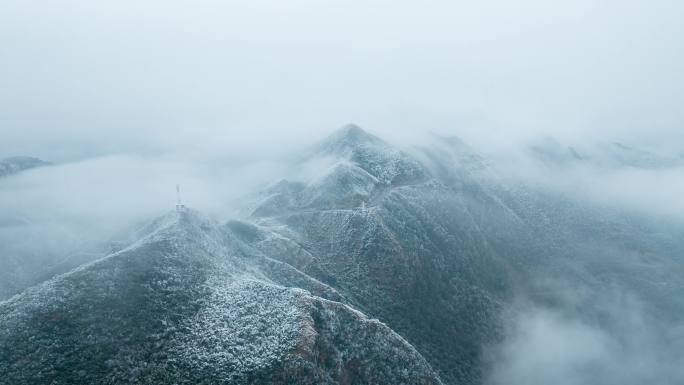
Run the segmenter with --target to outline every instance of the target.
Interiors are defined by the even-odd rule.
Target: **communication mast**
[[[176,187],[177,198],[176,209],[178,212],[184,211],[185,207],[186,206],[182,204],[180,190],[180,185],[177,184]]]

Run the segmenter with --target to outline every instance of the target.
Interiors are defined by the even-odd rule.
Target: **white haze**
[[[545,188],[551,191],[601,206],[608,206],[650,216],[654,215],[670,220],[684,222],[684,185],[684,157],[681,157],[679,163],[671,166],[663,167],[644,168],[627,166],[619,167],[597,165],[589,162],[560,166],[554,165],[550,167],[536,159],[532,159],[525,149],[504,153],[490,154],[501,174],[510,179]],[[656,154],[669,152],[657,149],[652,150]]]
[[[491,385],[513,384],[540,385],[550,384],[567,385],[599,384],[604,385],[675,384],[684,380],[684,345],[682,341],[682,331],[668,330],[654,326],[637,301],[613,294],[606,297],[606,312],[611,317],[612,325],[600,326],[582,319],[578,316],[542,308],[527,308],[516,315],[507,331],[507,339],[495,352],[492,358],[494,362],[487,383]]]
[[[0,158],[16,155],[36,156],[59,164],[0,179],[0,253],[29,247],[56,258],[86,242],[108,239],[118,232],[173,208],[176,183],[180,183],[186,203],[222,220],[235,216],[245,194],[282,177],[302,178],[285,164],[297,151],[350,121],[405,147],[417,143],[426,132],[457,135],[494,160],[503,175],[564,193],[591,203],[608,204],[649,215],[684,220],[684,167],[605,169],[588,165],[549,170],[520,155],[528,143],[549,135],[568,145],[617,141],[656,153],[684,155],[684,2],[673,0],[543,0],[425,1],[209,0],[95,1],[58,0],[39,3],[11,0],[0,4]],[[663,332],[649,323],[637,300],[629,299],[622,309],[610,308],[610,317],[625,321],[609,327],[554,310],[524,306],[512,317],[504,344],[491,349],[495,361],[487,377],[491,384],[619,384],[668,383],[683,378],[684,354],[659,339]],[[606,296],[606,304],[620,297]]]
[[[539,0],[430,1],[244,0],[96,1],[57,0],[41,3],[12,0],[0,4],[0,55],[3,64],[0,79],[0,154],[32,154],[57,161],[120,152],[160,152],[181,148],[188,151],[221,151],[242,157],[251,155],[255,148],[270,152],[349,121],[383,132],[426,130],[461,133],[472,143],[503,146],[531,136],[551,134],[568,140],[599,138],[681,147],[684,93],[684,24],[684,4],[676,0],[564,0],[551,2]]]

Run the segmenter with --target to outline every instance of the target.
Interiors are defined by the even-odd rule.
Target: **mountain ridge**
[[[619,288],[649,300],[646,308],[666,328],[684,319],[684,300],[672,294],[684,286],[680,252],[684,252],[678,227],[583,203],[545,191],[509,183],[490,162],[458,138],[438,137],[416,148],[399,149],[353,125],[316,144],[291,166],[301,170],[307,162],[322,166],[313,173],[301,173],[295,181],[282,180],[249,198],[257,204],[245,215],[220,224],[192,209],[168,212],[137,233],[137,241],[107,257],[68,273],[0,304],[0,373],[23,385],[37,378],[62,382],[197,383],[480,384],[486,381],[487,348],[502,341],[514,301],[523,300],[562,311],[582,309],[581,316],[591,321],[618,322],[602,308],[602,296],[579,296],[568,303],[564,289],[570,287],[578,293],[603,293]],[[36,351],[47,351],[55,364],[42,360]],[[123,335],[123,342],[107,340],[108,335]],[[93,356],[71,357],[82,349]],[[91,367],[94,357],[108,365]],[[60,335],[58,347],[48,336]],[[24,361],[23,356],[36,358],[35,363]],[[119,353],[134,357],[127,362]],[[22,373],[40,377],[23,378]]]
[[[41,167],[49,166],[53,164],[40,159],[32,157],[26,156],[14,156],[12,157],[8,157],[0,160],[0,178],[5,177],[22,172],[23,171]]]
[[[261,268],[261,255],[247,253],[244,247],[210,221],[193,211],[171,212],[159,218],[141,240],[118,252],[53,279],[0,303],[0,374],[15,385],[42,382],[68,384],[77,382],[98,383],[160,383],[186,381],[197,383],[310,383],[344,383],[345,376],[367,378],[367,383],[402,383],[441,384],[439,379],[412,346],[385,326],[340,303],[313,296],[306,290],[278,285],[269,279],[270,271]],[[390,361],[366,363],[366,355],[386,351]],[[318,362],[320,354],[325,354],[330,361]],[[399,369],[405,367],[413,368],[409,373]]]

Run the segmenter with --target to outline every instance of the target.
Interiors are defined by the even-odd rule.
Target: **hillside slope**
[[[274,261],[247,247],[219,226],[194,212],[169,213],[150,226],[148,235],[128,248],[33,288],[0,304],[0,378],[12,384],[134,383],[140,384],[181,383],[206,384],[341,384],[352,383],[381,384],[441,384],[428,364],[412,346],[382,323],[368,318],[344,304],[316,296],[298,287],[307,287],[324,296],[336,298],[335,291],[303,275],[290,266]],[[297,281],[297,287],[287,287],[287,280]]]

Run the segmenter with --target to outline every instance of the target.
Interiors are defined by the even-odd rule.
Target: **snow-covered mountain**
[[[149,226],[147,235],[126,249],[32,288],[0,305],[0,371],[4,382],[15,384],[136,383],[155,384],[170,383],[219,384],[308,383],[312,384],[357,382],[384,384],[441,384],[426,361],[411,345],[381,322],[372,319],[338,301],[340,297],[335,290],[303,274],[290,265],[271,259],[237,239],[231,231],[190,210],[169,213]]]
[[[494,166],[458,138],[433,137],[431,143],[410,149],[398,148],[352,124],[306,150],[291,167],[300,171],[296,180],[282,180],[244,200],[256,203],[245,217],[219,224],[192,210],[172,212],[150,223],[128,246],[104,258],[44,282],[0,304],[0,376],[13,384],[129,383],[422,384],[479,384],[486,380],[488,348],[502,341],[512,305],[521,300],[568,312],[608,327],[619,320],[606,309],[606,292],[629,293],[642,300],[652,322],[671,332],[668,338],[680,338],[676,326],[684,323],[684,226],[595,206],[501,178]]]
[[[642,149],[626,145],[619,142],[599,143],[581,147],[564,145],[552,138],[546,138],[528,147],[528,153],[547,166],[588,166],[606,168],[661,169],[684,166],[684,156],[678,155],[661,155]]]
[[[11,157],[0,159],[0,178],[3,177],[18,173],[22,171],[34,168],[46,166],[51,165],[51,163],[44,161],[40,159],[31,157],[23,156],[14,156],[16,157]]]

